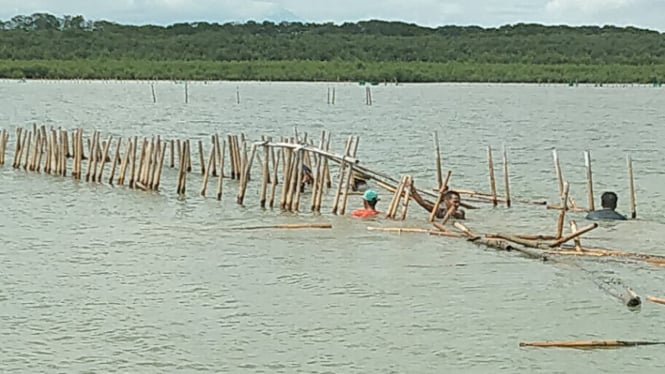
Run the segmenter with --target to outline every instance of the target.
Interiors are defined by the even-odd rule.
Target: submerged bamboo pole
[[[311,223],[309,224],[281,224],[260,226],[244,227],[239,227],[227,228],[230,230],[247,230],[270,229],[331,229],[333,224],[327,223]]]
[[[647,341],[631,341],[609,340],[594,341],[592,340],[587,341],[581,340],[583,341],[553,341],[531,342],[520,342],[519,347],[539,347],[576,348],[608,348],[631,347],[649,345],[660,345],[665,344],[665,342]]]
[[[393,232],[402,233],[423,233],[434,236],[454,237],[459,238],[464,237],[464,235],[455,232],[447,231],[436,230],[417,228],[412,228],[390,227],[367,227],[368,231]]]
[[[588,225],[579,230],[573,231],[573,232],[558,239],[549,245],[551,248],[558,247],[562,244],[572,239],[575,239],[587,232],[588,232],[598,227],[598,223],[593,223]],[[574,226],[574,221],[570,223]]]

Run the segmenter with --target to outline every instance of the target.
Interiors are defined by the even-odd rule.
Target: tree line
[[[603,26],[547,26],[536,24],[520,24],[489,28],[473,26],[444,26],[432,28],[406,23],[375,20],[341,24],[288,22],[209,23],[205,22],[178,23],[166,26],[146,25],[124,25],[103,20],[95,21],[79,16],[58,17],[47,13],[36,13],[0,22],[0,77],[51,78],[217,79],[326,80],[471,81],[540,81],[651,82],[661,80],[665,72],[665,36],[657,31],[627,27]]]

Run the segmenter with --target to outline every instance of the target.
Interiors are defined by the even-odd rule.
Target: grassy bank
[[[415,62],[311,61],[302,60],[288,61],[180,61],[89,59],[74,60],[0,60],[0,78],[55,79],[147,79],[206,80],[259,80],[282,81],[358,81],[362,80],[376,82],[509,82],[532,83],[540,82],[565,83],[576,81],[580,83],[651,83],[665,80],[665,64],[643,65],[625,65],[617,64],[595,65],[573,64],[533,64],[463,63],[455,62],[437,63]]]

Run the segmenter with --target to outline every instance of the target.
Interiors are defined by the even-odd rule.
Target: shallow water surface
[[[347,373],[533,372],[662,373],[661,346],[595,351],[519,348],[520,341],[613,339],[628,340],[662,340],[665,308],[645,301],[640,311],[631,311],[598,288],[595,282],[621,281],[642,295],[664,296],[665,270],[644,264],[570,259],[570,264],[544,263],[455,239],[367,230],[368,226],[429,228],[425,211],[412,204],[405,223],[380,219],[368,222],[330,214],[333,191],[327,192],[321,215],[284,213],[259,207],[258,176],[250,185],[243,208],[235,203],[237,181],[225,179],[223,200],[198,195],[202,177],[192,172],[185,199],[175,193],[176,170],[165,168],[160,193],[150,193],[11,169],[16,127],[38,125],[102,131],[103,136],[162,136],[209,140],[210,134],[246,134],[250,139],[293,134],[294,127],[318,139],[322,128],[332,132],[334,151],[341,152],[347,135],[360,136],[358,156],[363,164],[396,177],[411,174],[419,187],[432,188],[435,184],[432,132],[439,131],[444,170],[452,170],[452,187],[489,191],[485,147],[493,147],[497,180],[502,181],[501,150],[507,147],[513,197],[557,202],[557,188],[551,149],[556,148],[573,197],[582,205],[587,205],[583,150],[591,150],[596,195],[607,189],[619,192],[619,210],[629,214],[626,156],[633,157],[639,220],[605,224],[585,236],[582,243],[665,255],[662,191],[664,157],[658,142],[665,137],[664,90],[647,87],[578,87],[525,85],[415,84],[372,86],[373,106],[365,106],[365,88],[356,84],[225,82],[188,83],[188,103],[184,103],[183,83],[155,82],[156,104],[148,82],[4,82],[0,82],[0,126],[11,133],[6,165],[0,168],[1,233],[0,366],[7,372],[194,372]],[[557,211],[517,202],[510,208],[479,203],[465,224],[477,232],[554,233]],[[236,227],[295,222],[331,222],[332,230],[229,230]],[[325,103],[328,87],[336,87],[336,105]],[[380,211],[386,209],[391,197],[381,189]],[[570,214],[580,226],[588,224],[581,213]],[[348,210],[360,206],[359,196],[351,196]]]

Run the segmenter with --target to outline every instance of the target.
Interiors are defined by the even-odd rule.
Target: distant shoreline
[[[419,62],[321,61],[292,60],[288,61],[190,61],[172,60],[168,61],[93,59],[61,60],[6,60],[0,60],[0,79],[92,80],[183,81],[255,81],[278,82],[352,82],[370,85],[404,83],[523,83],[546,84],[644,84],[661,85],[665,72],[665,64],[642,65],[598,64],[516,64],[450,62],[440,63]]]

